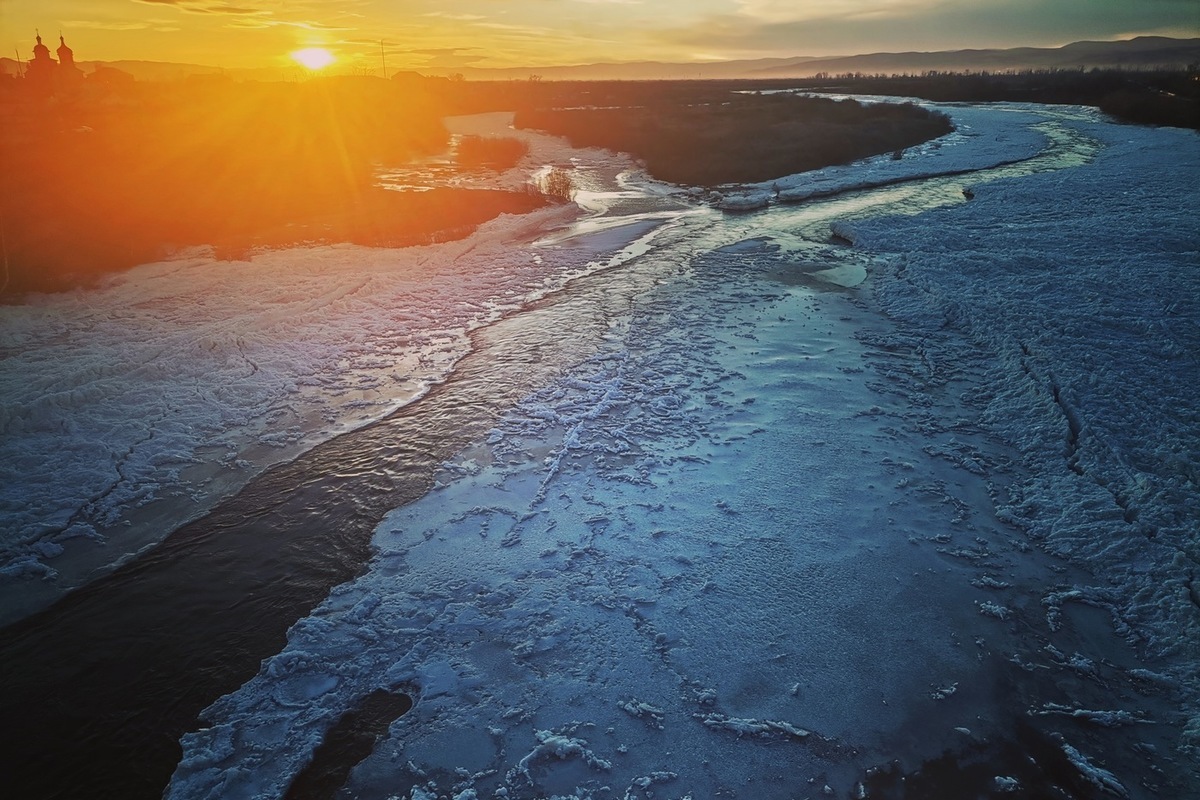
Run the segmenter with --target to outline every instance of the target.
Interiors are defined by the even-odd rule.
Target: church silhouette
[[[73,51],[66,45],[64,37],[60,34],[60,45],[56,51],[58,58],[57,62],[51,55],[49,47],[43,43],[39,30],[36,34],[36,43],[33,49],[33,57],[25,66],[25,79],[37,93],[46,96],[73,90],[83,81],[84,74],[75,63]]]

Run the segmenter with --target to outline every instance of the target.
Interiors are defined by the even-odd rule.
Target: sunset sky
[[[1024,46],[1056,46],[1083,39],[1115,39],[1144,34],[1200,36],[1200,1],[1187,0],[807,0],[383,0],[0,0],[0,14],[8,58],[17,50],[29,59],[35,27],[54,45],[60,29],[81,60],[137,59],[194,63],[233,68],[281,66],[298,47],[329,48],[341,69],[372,69],[380,65],[380,39],[386,43],[388,69],[530,66],[635,60],[704,61],[778,56],[855,54],[868,52]]]

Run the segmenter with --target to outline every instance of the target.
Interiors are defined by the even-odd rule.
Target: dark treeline
[[[878,76],[856,75],[825,76],[793,82],[810,90],[917,97],[944,102],[1023,102],[1086,105],[1094,106],[1122,121],[1139,124],[1160,125],[1200,129],[1200,72],[1186,71],[1093,69],[1034,71],[1006,73],[929,73],[912,76]]]
[[[659,84],[647,84],[643,94],[632,83],[621,106],[609,106],[619,98],[606,96],[600,108],[526,109],[516,114],[516,127],[540,129],[568,138],[575,146],[593,146],[629,152],[641,159],[654,177],[669,182],[704,186],[765,181],[791,174],[909,148],[953,130],[947,117],[906,104],[864,105],[852,100],[839,101],[786,94],[734,93],[717,86],[689,85],[683,96],[662,93]]]

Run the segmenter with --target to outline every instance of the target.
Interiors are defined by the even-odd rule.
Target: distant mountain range
[[[423,74],[444,76],[457,73],[469,80],[525,80],[535,75],[548,80],[742,79],[808,77],[823,73],[833,75],[858,72],[869,74],[918,73],[933,71],[1000,71],[1033,69],[1122,68],[1182,68],[1200,63],[1200,38],[1184,39],[1145,36],[1128,40],[1105,42],[1081,41],[1057,48],[1023,48],[865,54],[835,57],[798,57],[695,63],[676,63],[652,61],[544,67],[434,69],[420,70]],[[77,62],[85,72],[92,72],[100,64],[132,74],[138,80],[173,80],[195,75],[223,75],[240,80],[279,80],[296,78],[303,73],[298,69],[227,69],[193,64],[128,60],[108,62]],[[17,74],[17,61],[0,57],[0,73]]]
[[[469,80],[524,80],[536,75],[547,80],[676,80],[699,79],[735,79],[761,77],[763,73],[779,70],[791,76],[791,70],[802,69],[805,63],[818,60],[818,57],[798,56],[798,57],[687,63],[648,61],[541,67],[432,69],[420,71],[425,74],[446,76],[459,73]]]
[[[1200,62],[1200,38],[1180,39],[1161,37],[1139,37],[1135,39],[1111,42],[1080,41],[1058,48],[1022,48],[931,52],[880,53],[833,58],[810,59],[799,63],[769,67],[755,71],[754,77],[807,77],[823,72],[834,74],[857,72],[870,74],[915,73],[931,71],[1000,71],[1034,69],[1119,68],[1181,68]]]
[[[643,62],[531,68],[439,70],[428,74],[447,74],[457,71],[470,80],[524,79],[536,74],[547,80],[775,78],[809,77],[822,73],[917,73],[931,71],[999,71],[1033,69],[1068,69],[1097,67],[1148,68],[1154,67],[1181,68],[1200,62],[1200,38],[1139,37],[1129,40],[1106,42],[1078,42],[1058,48],[1024,48],[868,54],[836,57],[802,57],[699,63]]]

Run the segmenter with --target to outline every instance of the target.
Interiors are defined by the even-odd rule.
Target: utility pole
[[[383,77],[386,81],[387,78],[386,69],[386,56],[384,48],[384,42],[381,38],[380,42],[381,60],[382,63]]]

